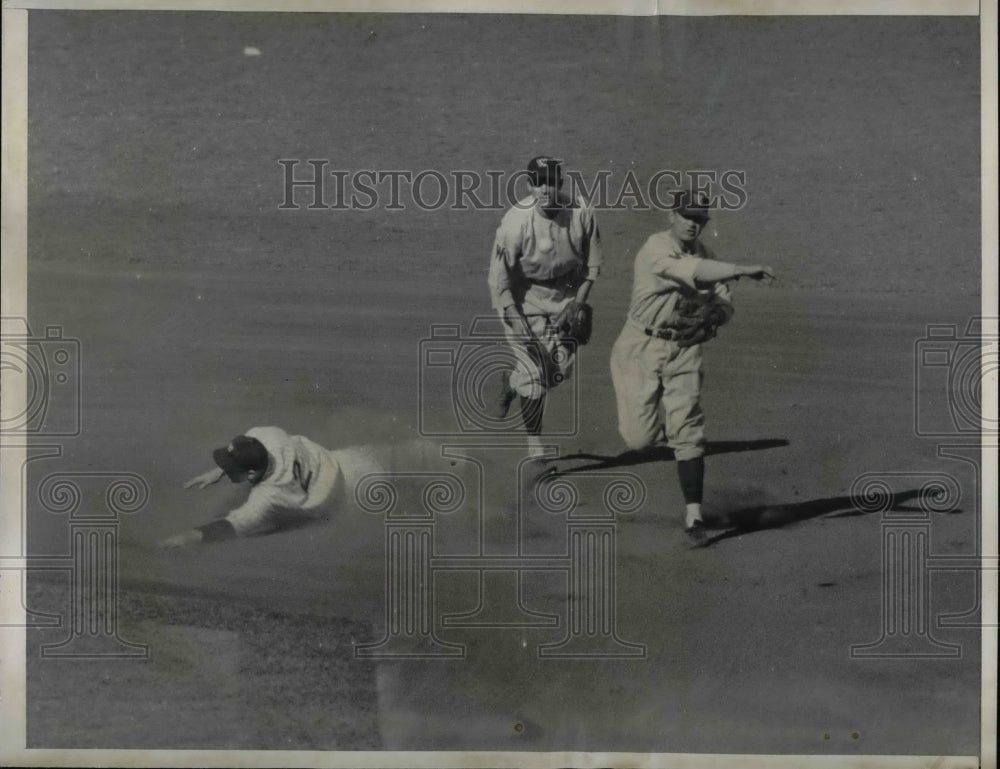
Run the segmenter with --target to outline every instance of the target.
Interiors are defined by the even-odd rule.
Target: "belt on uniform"
[[[576,284],[575,276],[564,274],[564,275],[549,279],[541,279],[527,278],[528,282],[532,284],[548,288],[574,288]]]
[[[629,318],[629,322],[635,327],[643,332],[647,336],[673,342],[679,335],[678,329],[666,327],[655,328],[646,326],[632,318]]]
[[[663,340],[672,341],[679,337],[679,333],[677,329],[665,328],[655,328],[643,327],[644,333],[648,336]]]

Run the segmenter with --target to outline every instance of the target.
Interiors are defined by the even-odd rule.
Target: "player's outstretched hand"
[[[184,488],[195,488],[202,489],[208,486],[216,483],[221,479],[224,474],[221,468],[214,468],[193,478],[184,484]]]
[[[772,268],[765,266],[754,265],[754,266],[745,267],[744,276],[749,277],[754,280],[770,283],[776,279]]]
[[[197,544],[202,541],[203,536],[200,531],[192,529],[160,541],[156,546],[160,549],[174,549],[190,545]]]

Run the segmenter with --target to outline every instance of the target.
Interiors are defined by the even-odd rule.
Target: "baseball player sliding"
[[[577,345],[589,341],[590,311],[586,302],[603,260],[594,209],[581,197],[574,197],[562,191],[562,160],[540,155],[529,162],[527,169],[531,194],[505,213],[497,230],[487,279],[493,307],[501,316],[516,363],[511,371],[503,374],[491,417],[504,419],[515,396],[520,396],[521,417],[528,437],[529,456],[542,455],[542,421],[547,391],[570,376]]]
[[[268,533],[283,527],[310,520],[325,519],[346,500],[348,493],[362,473],[379,471],[381,467],[367,451],[359,448],[330,451],[303,436],[290,435],[278,427],[254,427],[212,453],[217,466],[187,482],[184,487],[202,489],[218,482],[226,475],[234,483],[250,483],[250,493],[246,502],[222,518],[163,540],[159,547],[171,548]]]
[[[701,509],[704,475],[704,416],[699,402],[702,377],[702,343],[714,337],[718,328],[730,320],[734,311],[727,281],[745,276],[758,280],[773,280],[772,269],[762,266],[744,266],[716,261],[709,249],[698,238],[709,217],[707,199],[693,190],[675,192],[672,209],[668,214],[668,230],[652,235],[636,255],[632,295],[626,323],[612,349],[611,372],[616,395],[620,434],[632,451],[650,449],[663,435],[674,452],[682,492],[686,505],[685,530],[695,545],[703,545],[707,540]]]

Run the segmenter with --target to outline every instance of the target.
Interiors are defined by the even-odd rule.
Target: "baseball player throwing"
[[[521,416],[528,438],[529,455],[541,456],[542,419],[547,391],[569,377],[575,358],[575,344],[566,341],[572,335],[577,345],[589,339],[589,312],[585,334],[576,329],[567,334],[566,319],[582,310],[602,264],[600,237],[593,209],[582,197],[574,197],[562,191],[562,160],[540,155],[528,163],[530,195],[504,214],[495,237],[488,279],[492,305],[504,322],[505,336],[517,359],[512,371],[503,374],[493,418],[504,419],[515,396],[520,396]]]
[[[772,269],[762,266],[744,266],[717,261],[698,237],[709,218],[707,199],[691,189],[675,193],[667,230],[652,235],[636,255],[632,296],[625,326],[614,345],[611,358],[611,372],[616,395],[620,434],[632,451],[649,449],[664,435],[675,456],[681,489],[686,504],[685,529],[694,544],[701,545],[707,541],[701,508],[703,492],[705,440],[700,395],[702,376],[701,344],[714,336],[717,329],[732,319],[733,309],[728,281],[744,276],[759,280],[773,280]]]
[[[250,492],[247,501],[224,517],[162,541],[159,546],[169,548],[268,533],[303,521],[326,519],[346,498],[346,494],[361,473],[380,470],[378,464],[362,449],[327,450],[304,436],[292,435],[277,427],[254,427],[212,453],[217,466],[187,482],[185,488],[205,488],[228,476],[233,483],[249,482]]]

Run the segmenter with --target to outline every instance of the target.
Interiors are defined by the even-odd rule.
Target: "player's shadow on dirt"
[[[613,456],[608,456],[586,453],[569,454],[559,460],[591,460],[586,464],[561,470],[558,475],[564,475],[589,471],[632,466],[654,462],[675,461],[673,450],[665,446],[658,446],[642,451],[629,451]],[[708,442],[705,455],[710,455],[762,450],[787,446],[789,442],[784,439],[763,439],[744,441],[724,441]]]
[[[708,522],[711,528],[722,528],[726,530],[710,536],[707,544],[713,544],[722,540],[756,531],[776,528],[818,517],[840,518],[866,515],[870,513],[857,507],[855,499],[850,496],[840,496],[785,504],[766,504],[743,508],[726,514],[720,520]],[[903,513],[921,513],[926,509],[922,503],[915,506],[904,504],[932,493],[916,489],[893,493],[883,508],[884,512]],[[947,511],[950,515],[961,513],[962,509],[957,508]]]

